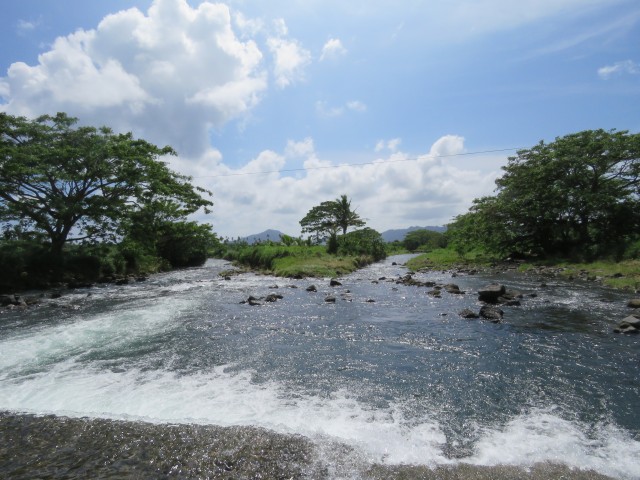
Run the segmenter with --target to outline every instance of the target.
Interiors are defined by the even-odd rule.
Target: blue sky
[[[438,0],[375,1],[291,0],[209,2],[197,0],[64,0],[25,0],[3,3],[0,18],[0,111],[29,116],[66,111],[88,124],[109,126],[179,150],[179,157],[169,159],[172,167],[214,192],[214,213],[199,220],[210,222],[222,236],[248,235],[272,227],[297,236],[301,217],[314,205],[346,193],[371,227],[381,230],[418,225],[443,225],[468,208],[473,198],[492,193],[494,182],[511,151],[495,151],[531,145],[570,133],[597,128],[640,131],[640,4],[635,0]]]

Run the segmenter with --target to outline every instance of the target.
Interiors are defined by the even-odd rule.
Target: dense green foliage
[[[252,245],[228,245],[224,258],[253,269],[264,270],[277,276],[292,277],[296,276],[311,277],[330,277],[337,276],[351,272],[374,261],[374,256],[363,254],[332,254],[328,252],[326,246],[318,245],[313,246],[305,245],[287,246],[271,242]]]
[[[88,282],[120,275],[202,264],[218,242],[210,227],[186,221],[187,216],[203,207],[205,212],[213,203],[202,196],[211,193],[189,184],[189,178],[173,172],[158,158],[175,153],[170,147],[161,148],[127,134],[115,134],[108,128],[76,127],[77,120],[61,113],[54,117],[46,115],[33,120],[0,113],[0,224],[4,233],[0,245],[0,285],[1,289],[40,287],[61,281]]]
[[[425,229],[419,229],[407,233],[402,242],[403,246],[408,250],[412,252],[417,250],[424,251],[428,251],[440,248],[446,247],[447,243],[447,238],[443,233]]]
[[[386,254],[385,243],[380,233],[370,228],[363,229],[354,231],[343,235],[337,238],[337,252],[339,255],[358,256],[370,257],[372,260],[377,261],[385,258]]]
[[[140,211],[152,212],[155,217],[165,221],[179,220],[201,208],[210,206],[211,202],[200,195],[206,191],[188,184],[188,178],[172,172],[158,157],[176,153],[169,147],[161,148],[127,134],[114,134],[109,128],[75,127],[77,120],[61,113],[54,117],[46,115],[33,120],[0,113],[0,217],[7,235],[31,232],[45,235],[53,255],[59,255],[67,241],[98,240],[113,239],[124,233],[121,228],[125,220]]]
[[[318,243],[329,238],[333,243],[338,232],[341,231],[344,236],[349,227],[359,227],[366,224],[355,211],[351,209],[351,202],[346,195],[341,195],[341,197],[335,200],[322,202],[321,204],[312,208],[300,222],[302,228],[302,232],[314,235]]]
[[[329,245],[310,245],[303,242],[293,242],[286,240],[280,243],[268,242],[252,245],[244,243],[227,243],[224,258],[254,269],[266,270],[280,276],[332,276],[346,273],[386,257],[386,246],[380,234],[372,229],[366,228],[338,236],[333,236],[336,242],[335,253]]]
[[[453,248],[462,253],[479,247],[501,255],[550,256],[590,259],[606,257],[623,258],[640,238],[640,134],[612,131],[597,130],[582,132],[561,137],[548,144],[542,142],[530,149],[518,151],[516,156],[510,157],[503,176],[496,181],[497,186],[496,195],[475,200],[469,212],[456,218],[448,227],[447,235]]]

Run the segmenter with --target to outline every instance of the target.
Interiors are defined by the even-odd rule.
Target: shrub
[[[166,223],[161,228],[156,243],[157,254],[174,268],[200,266],[207,260],[209,251],[217,241],[216,237],[211,231],[211,226],[206,224],[198,224],[195,222],[177,222],[173,223]]]
[[[354,231],[338,237],[338,247],[337,251],[340,255],[359,256],[370,256],[376,261],[386,258],[386,254],[385,243],[381,235],[376,231],[370,228],[363,229]]]

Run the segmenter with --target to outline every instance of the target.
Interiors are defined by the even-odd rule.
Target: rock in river
[[[459,314],[462,318],[469,319],[475,319],[479,318],[479,315],[469,309],[465,309],[461,311],[460,310]]]
[[[501,309],[493,306],[485,305],[480,308],[480,316],[485,319],[492,321],[492,322],[497,323],[501,321],[503,317],[504,313]]]
[[[505,294],[506,290],[505,285],[496,284],[490,284],[478,290],[479,300],[488,303],[497,303],[500,297]]]
[[[620,333],[633,334],[640,333],[640,318],[634,315],[630,315],[621,321],[618,325],[614,330],[615,333]]]

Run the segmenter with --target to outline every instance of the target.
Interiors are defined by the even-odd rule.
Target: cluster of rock
[[[482,318],[490,321],[496,323],[500,322],[504,315],[504,311],[497,305],[514,306],[521,306],[520,299],[524,298],[521,292],[509,289],[500,284],[490,284],[478,290],[478,301],[485,303],[481,307],[479,312],[477,313],[469,309],[465,309],[458,314],[462,317],[468,319]]]
[[[421,281],[414,278],[412,274],[407,274],[394,281],[396,282],[394,283],[409,286],[432,288],[427,294],[436,298],[440,298],[443,291],[456,295],[462,295],[466,293],[460,289],[458,285],[452,283],[446,284],[438,284],[432,281]],[[386,280],[383,276],[380,280]]]
[[[283,295],[277,294],[272,293],[263,297],[258,297],[250,296],[245,300],[241,301],[240,304],[248,304],[252,306],[258,306],[264,304],[260,302],[272,303],[284,298]]]
[[[628,316],[621,321],[614,330],[615,333],[634,334],[640,333],[640,314],[635,314],[635,313]],[[640,298],[638,299],[631,299],[627,305],[629,308],[640,309]]]
[[[284,297],[281,295],[273,293],[263,297],[259,297],[251,296],[246,299],[241,301],[240,304],[247,304],[253,306],[258,306],[268,302],[274,302]],[[335,295],[330,294],[325,296],[324,301],[327,303],[336,303],[337,299]],[[343,299],[348,301],[352,301],[350,290],[346,290],[340,294]],[[314,293],[318,292],[318,286],[312,284],[305,288],[306,292]],[[342,283],[336,279],[331,279],[329,283],[330,287],[342,286]],[[372,299],[367,299],[366,303],[373,303],[376,301]],[[288,288],[298,288],[294,285],[289,285]],[[279,288],[275,285],[269,288]]]
[[[504,315],[504,311],[498,306],[520,306],[523,295],[521,292],[507,288],[503,285],[497,284],[490,284],[478,290],[478,300],[484,304],[477,312],[467,308],[459,312],[460,317],[467,319],[473,319],[482,318],[496,323],[501,321]],[[421,281],[414,278],[411,274],[407,274],[395,282],[404,285],[433,288],[427,294],[436,298],[440,298],[443,291],[455,295],[462,295],[466,293],[459,288],[459,286],[453,283],[445,284],[440,284],[430,281]]]
[[[25,297],[18,295],[0,295],[0,307],[7,307],[11,308],[20,307],[25,307],[30,304],[37,303],[36,299]]]
[[[503,306],[512,307],[520,306],[524,295],[519,291],[507,288],[505,285],[495,283],[484,286],[477,291],[478,301],[482,304],[478,311],[466,308],[459,312],[459,316],[465,319],[483,319],[495,323],[502,322],[504,315]],[[411,273],[395,279],[389,279],[381,277],[371,283],[377,284],[381,281],[394,282],[401,285],[431,288],[426,294],[439,299],[443,292],[454,295],[465,295],[465,291],[461,290],[459,286],[453,283],[441,284],[431,281],[422,281],[414,278]],[[613,332],[631,334],[640,333],[640,314],[633,314],[621,320]],[[275,302],[284,296],[273,293],[262,297],[251,296],[239,303],[254,306]],[[627,307],[640,309],[640,299],[631,299]],[[337,299],[335,295],[327,294],[323,300],[327,303],[336,303]],[[312,284],[306,287],[306,291],[312,293],[318,292],[318,287]],[[344,300],[351,301],[351,293],[348,289],[341,294]],[[329,283],[330,287],[342,286],[341,282],[336,279],[331,279]],[[374,299],[367,299],[367,303],[375,303]],[[3,305],[2,297],[0,297],[0,305]],[[529,295],[535,297],[535,292]],[[298,288],[293,285],[289,288]],[[270,288],[278,288],[276,285]]]

